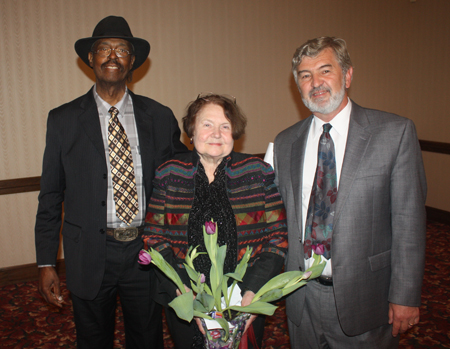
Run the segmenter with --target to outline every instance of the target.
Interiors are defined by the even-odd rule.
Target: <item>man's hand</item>
[[[399,333],[403,333],[413,326],[419,323],[419,308],[406,306],[390,303],[389,306],[389,324],[393,325],[392,334],[395,338]]]
[[[60,283],[59,278],[54,267],[40,267],[39,270],[39,291],[44,298],[47,302],[61,308],[63,302],[63,298],[60,291]]]

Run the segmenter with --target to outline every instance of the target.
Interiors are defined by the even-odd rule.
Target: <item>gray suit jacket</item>
[[[339,184],[332,242],[332,260],[333,284],[339,320],[343,331],[348,335],[357,335],[388,323],[388,303],[419,307],[424,266],[426,227],[425,206],[426,182],[421,153],[414,125],[411,120],[389,113],[362,108],[353,102],[349,126],[348,138]],[[302,242],[302,177],[304,153],[309,129],[313,115],[280,133],[276,138],[274,146],[274,160],[278,186],[287,210],[289,247],[286,270],[304,270],[304,256]],[[287,299],[286,308],[289,319],[298,326],[301,322],[306,288],[301,288]]]
[[[91,89],[88,93],[51,111],[48,118],[46,143],[41,180],[41,188],[35,230],[37,265],[51,265],[56,263],[62,219],[62,204],[64,201],[64,223],[62,229],[67,285],[71,292],[83,299],[93,299],[99,291],[105,268],[106,238],[107,219],[106,214],[107,186],[107,165],[97,106]],[[140,147],[146,198],[148,202],[152,192],[152,182],[156,168],[179,152],[188,151],[180,141],[180,130],[176,119],[170,109],[146,97],[136,95],[131,92]]]

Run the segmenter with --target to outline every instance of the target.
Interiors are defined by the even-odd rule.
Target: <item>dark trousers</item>
[[[125,332],[126,348],[135,349],[163,348],[162,313],[162,307],[154,302],[152,295],[154,291],[156,276],[151,268],[143,268],[137,263],[139,251],[143,246],[140,238],[130,242],[119,242],[108,236],[106,250],[106,268],[104,278],[99,292],[95,299],[87,300],[81,299],[72,294],[72,298],[77,336],[77,348],[82,349],[113,349],[116,303],[119,295],[123,313]]]
[[[165,312],[167,324],[169,328],[171,337],[175,345],[175,349],[191,349],[193,348],[200,349],[204,348],[204,344],[198,337],[203,338],[195,320],[193,320],[189,323],[178,318],[173,308],[165,307]],[[264,334],[265,316],[258,316],[252,324],[258,346],[260,349],[261,347]],[[249,339],[248,344],[248,349],[254,349]]]

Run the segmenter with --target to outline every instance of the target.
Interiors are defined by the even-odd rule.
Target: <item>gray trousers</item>
[[[292,349],[302,348],[320,349],[377,349],[398,348],[399,340],[399,335],[395,338],[391,335],[392,330],[392,326],[388,324],[356,336],[347,336],[342,330],[338,318],[335,301],[333,287],[321,285],[318,281],[313,280],[306,285],[306,291],[305,306],[300,326],[297,326],[288,319],[288,324],[291,346]],[[364,309],[364,305],[360,306]]]

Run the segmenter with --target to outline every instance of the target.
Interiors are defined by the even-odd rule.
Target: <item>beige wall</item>
[[[340,36],[347,40],[355,69],[350,95],[358,103],[364,106],[391,111],[411,118],[416,123],[420,139],[449,142],[447,134],[450,124],[446,105],[450,75],[447,65],[450,55],[448,14],[450,10],[449,0],[325,0],[318,2],[301,0],[65,0],[0,0],[0,140],[3,150],[0,154],[0,180],[40,175],[48,111],[85,93],[93,83],[93,74],[78,58],[73,48],[74,42],[80,38],[90,36],[98,20],[110,14],[121,15],[127,19],[134,35],[149,40],[152,47],[149,60],[137,71],[131,88],[136,93],[149,96],[171,107],[179,121],[187,103],[204,90],[234,95],[247,114],[249,121],[246,138],[238,144],[238,149],[250,153],[261,153],[280,131],[308,115],[299,97],[290,72],[290,60],[295,49],[307,39],[323,35]],[[0,196],[1,227],[0,268],[35,262],[33,228],[37,202],[37,192]],[[440,178],[438,170],[450,170],[449,156],[424,153],[430,189],[427,205],[450,211],[449,188],[436,187]]]

